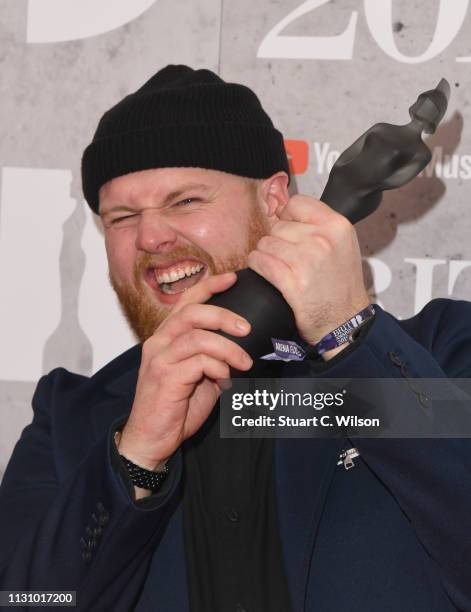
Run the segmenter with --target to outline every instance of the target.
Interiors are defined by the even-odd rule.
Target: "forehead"
[[[127,204],[142,200],[147,197],[165,197],[169,193],[186,188],[196,188],[208,191],[218,188],[235,186],[241,182],[239,177],[223,172],[199,168],[160,168],[136,172],[117,177],[109,181],[102,186],[99,193],[100,205],[100,211],[104,205]]]

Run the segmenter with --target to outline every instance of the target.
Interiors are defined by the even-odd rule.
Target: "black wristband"
[[[163,471],[155,472],[139,466],[120,454],[120,457],[127,469],[132,483],[136,486],[153,492],[157,490],[165,479],[168,473],[168,466],[164,467]]]
[[[167,465],[165,465],[158,471],[149,470],[134,463],[123,455],[119,454],[121,460],[125,466],[129,475],[131,481],[133,485],[153,492],[157,490],[165,479],[169,470]],[[114,437],[115,446],[117,449],[117,443],[116,436],[121,432],[116,430]]]

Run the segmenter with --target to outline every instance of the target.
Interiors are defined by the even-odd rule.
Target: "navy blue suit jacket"
[[[33,399],[34,418],[17,443],[0,488],[0,589],[76,590],[79,610],[188,612],[181,507],[182,450],[178,450],[172,458],[171,474],[158,494],[144,507],[135,502],[113,459],[111,440],[115,425],[124,422],[132,404],[140,358],[139,345],[117,358],[89,379],[58,368],[40,380]],[[471,442],[465,439],[363,439],[354,441],[362,454],[349,472],[336,464],[346,440],[278,439],[276,445],[277,508],[283,553],[294,612],[330,612],[344,610],[367,612],[471,611]],[[374,321],[363,339],[320,369],[308,362],[285,364],[283,376],[316,376],[387,378],[404,376],[403,362],[409,377],[437,378],[471,377],[471,303],[439,299],[430,303],[419,315],[401,322],[379,308]]]

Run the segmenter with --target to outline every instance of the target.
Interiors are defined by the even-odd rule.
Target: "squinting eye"
[[[131,215],[127,215],[120,217],[115,218],[111,220],[111,224],[116,224],[127,219],[129,219],[136,216],[136,214],[129,214]]]
[[[187,198],[176,203],[177,206],[182,206],[190,204],[194,202],[199,201],[199,198],[195,198],[192,197],[188,198]]]

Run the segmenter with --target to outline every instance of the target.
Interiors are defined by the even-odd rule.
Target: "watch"
[[[154,492],[161,486],[167,475],[169,470],[166,464],[157,471],[148,470],[136,464],[123,455],[119,454],[120,458],[126,467],[132,483],[136,486]],[[117,448],[117,435],[121,433],[118,430],[114,435],[114,441]]]

